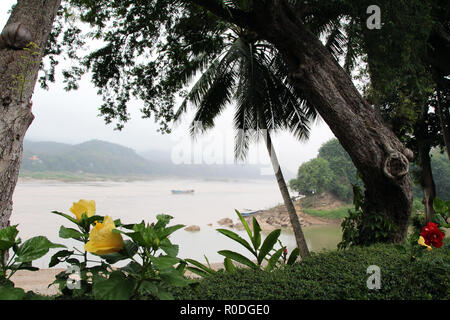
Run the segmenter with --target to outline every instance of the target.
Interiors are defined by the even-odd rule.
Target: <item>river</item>
[[[237,251],[250,257],[245,250],[215,230],[220,227],[216,222],[223,218],[238,219],[233,209],[244,210],[268,209],[282,202],[282,198],[275,181],[221,180],[197,180],[162,179],[158,180],[125,182],[106,181],[84,182],[68,182],[41,180],[19,180],[13,198],[13,212],[10,224],[18,224],[19,236],[24,240],[37,235],[44,235],[54,242],[61,243],[71,247],[78,243],[58,238],[58,232],[61,224],[67,227],[72,227],[70,222],[50,212],[54,210],[71,214],[69,210],[73,203],[81,199],[95,200],[97,215],[109,215],[125,223],[154,222],[157,214],[168,214],[174,217],[170,224],[198,225],[201,231],[189,232],[182,229],[175,232],[171,237],[172,242],[180,246],[179,258],[191,258],[205,262],[204,255],[212,262],[218,262],[224,259],[216,252],[225,249]],[[314,226],[304,228],[305,236],[310,250],[319,251],[326,249],[334,249],[341,238],[341,227],[334,225]],[[284,231],[280,237],[281,242],[291,250],[296,247],[292,232]],[[47,268],[51,253],[34,262],[34,267]],[[195,189],[194,194],[186,194],[172,195],[171,189]],[[233,230],[246,239],[246,232]]]

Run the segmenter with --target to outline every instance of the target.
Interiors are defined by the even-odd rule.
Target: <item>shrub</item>
[[[218,273],[198,281],[189,287],[178,289],[173,293],[176,299],[209,300],[270,300],[309,299],[313,300],[334,299],[357,299],[361,300],[372,299],[406,300],[425,299],[450,299],[450,277],[448,273],[450,262],[449,252],[450,244],[448,240],[442,248],[426,252],[419,258],[412,258],[408,250],[400,250],[398,245],[388,244],[378,244],[368,247],[356,247],[343,251],[337,251],[315,254],[299,263],[269,273],[261,270],[240,269],[232,273]],[[381,270],[381,290],[368,290],[366,283],[368,278],[367,269],[371,265],[378,265]]]

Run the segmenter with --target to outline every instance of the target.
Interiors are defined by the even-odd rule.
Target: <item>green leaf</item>
[[[172,286],[179,287],[183,287],[187,285],[191,282],[187,279],[179,272],[175,269],[171,269],[173,270],[169,272],[161,272],[160,275],[164,282]]]
[[[445,214],[447,211],[447,207],[446,203],[442,200],[440,198],[436,197],[433,202],[433,206],[436,212],[441,214]]]
[[[184,274],[186,266],[187,266],[187,262],[185,261],[181,261],[176,268],[176,270]]]
[[[163,214],[159,214],[161,215],[157,215],[157,222],[154,227],[155,229],[164,228],[170,221],[173,217],[169,215]]]
[[[63,226],[61,226],[59,232],[59,237],[63,238],[64,239],[70,239],[81,240],[84,236],[84,234],[76,230],[71,228],[67,228]]]
[[[258,269],[259,268],[258,265],[257,265],[250,260],[244,256],[238,253],[232,251],[226,250],[221,250],[223,251],[218,251],[219,254],[231,259],[237,262],[245,265],[249,267],[254,269]]]
[[[25,263],[18,263],[13,265],[12,269],[20,270],[37,271],[40,269],[36,267],[33,267],[31,262],[27,262]]]
[[[193,259],[185,259],[185,261],[197,267],[207,273],[212,275],[216,273],[216,271],[208,267],[197,261]]]
[[[177,245],[173,245],[168,238],[166,238],[160,241],[159,248],[163,250],[168,256],[175,257],[178,255],[179,250],[179,246]]]
[[[132,278],[127,278],[122,272],[118,271],[113,271],[110,275],[108,279],[95,278],[93,285],[93,292],[95,299],[102,300],[129,300],[133,293],[136,283]]]
[[[253,223],[253,229],[254,237],[252,238],[252,242],[254,246],[255,251],[258,250],[260,245],[261,245],[261,228],[255,217],[254,216],[252,221]]]
[[[30,239],[26,241],[18,248],[16,262],[30,262],[39,258],[43,256],[52,248],[65,248],[65,246],[60,244],[56,244],[49,241],[46,237],[42,236],[38,236]]]
[[[64,213],[56,211],[52,211],[52,213],[56,214],[61,216],[78,225],[79,225],[79,221],[78,221],[74,218]]]
[[[437,224],[442,227],[442,226],[446,224],[446,222],[440,213],[435,213],[432,218],[432,221],[436,223]]]
[[[138,263],[134,261],[132,261],[125,266],[119,269],[125,272],[133,274],[137,274],[141,272],[142,270],[142,266]]]
[[[13,247],[16,242],[16,237],[18,233],[17,226],[18,225],[13,225],[15,226],[9,226],[0,230],[0,250],[5,251]]]
[[[0,286],[0,300],[20,300],[25,296],[25,292],[24,290],[20,288],[16,288],[7,286]]]
[[[291,253],[288,259],[287,264],[289,265],[293,265],[297,259],[300,253],[300,251],[298,247],[294,249]]]
[[[75,252],[73,251],[66,250],[63,250],[59,251],[52,256],[49,264],[49,268],[51,268],[58,264],[58,263],[63,262],[59,259],[61,258],[65,258],[73,254]]]
[[[246,221],[243,217],[238,210],[235,209],[235,211],[248,234],[250,239],[253,239],[252,231],[251,231],[249,226],[248,225]]]
[[[210,274],[198,268],[188,266],[187,268],[186,266],[186,269],[199,276],[205,278],[203,277],[207,277]]]
[[[224,266],[226,271],[228,272],[232,272],[236,271],[236,268],[232,262],[232,260],[231,259],[226,257],[224,260]]]
[[[270,258],[266,267],[265,270],[266,271],[270,272],[276,265],[276,264],[279,260],[284,250],[284,248],[280,248],[282,249],[277,250]]]
[[[165,228],[158,232],[157,233],[157,234],[160,239],[164,239],[166,238],[174,232],[186,226],[184,225],[178,224],[180,225],[176,225]]]
[[[272,250],[278,239],[280,235],[281,231],[280,229],[275,229],[277,230],[272,231],[266,238],[263,243],[260,251],[258,257],[258,264],[261,264],[264,259],[268,253]]]
[[[134,257],[134,256],[138,251],[138,246],[133,242],[129,240],[125,240],[124,243],[124,248],[120,251],[122,252],[130,258]]]
[[[256,252],[247,241],[240,236],[234,232],[230,230],[224,229],[217,229],[217,231],[221,233],[231,239],[239,243],[249,250],[252,254],[256,256]]]
[[[153,296],[157,296],[158,292],[158,288],[156,284],[150,281],[146,280],[144,280],[141,285],[138,291],[140,292],[138,293],[142,295],[149,294]]]
[[[124,254],[122,253],[124,252],[112,252],[114,253],[102,254],[100,257],[104,259],[107,263],[112,264],[114,264],[118,262],[119,261],[124,260],[129,258],[128,255]]]
[[[180,261],[178,258],[167,256],[161,256],[157,257],[151,256],[150,258],[152,262],[155,269],[162,272],[169,270],[173,270],[174,268],[173,266]]]

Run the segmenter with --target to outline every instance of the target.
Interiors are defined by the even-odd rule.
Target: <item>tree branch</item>
[[[221,0],[188,0],[188,2],[195,4],[209,11],[221,19],[237,25],[241,27],[246,28],[251,25],[252,18],[251,13],[246,12],[232,8],[225,8]]]

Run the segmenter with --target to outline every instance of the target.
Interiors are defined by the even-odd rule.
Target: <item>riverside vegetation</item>
[[[72,249],[50,242],[46,237],[38,236],[22,242],[18,235],[17,225],[0,229],[0,254],[10,253],[10,258],[0,263],[0,300],[69,299],[97,300],[166,299],[450,299],[450,278],[447,271],[450,266],[450,243],[439,227],[449,227],[450,202],[435,200],[436,222],[425,226],[419,215],[413,219],[413,230],[406,244],[376,244],[368,247],[356,246],[344,250],[316,253],[298,262],[299,250],[295,248],[289,255],[286,247],[279,241],[280,229],[274,230],[263,241],[258,221],[253,217],[252,230],[237,210],[237,215],[246,229],[249,241],[227,229],[217,229],[219,233],[241,244],[255,257],[253,261],[238,253],[228,250],[218,251],[224,258],[224,269],[217,270],[195,260],[177,258],[179,246],[170,241],[170,235],[184,225],[168,225],[172,217],[168,215],[158,215],[156,223],[124,224],[107,216],[97,215],[94,200],[80,200],[71,207],[73,216],[57,211],[52,212],[66,219],[73,227],[60,226],[59,238],[77,240],[81,247]],[[59,286],[60,294],[49,297],[43,296],[14,287],[11,277],[17,270],[37,271],[32,262],[48,253],[52,248],[62,248],[52,256],[49,268],[63,262],[69,265],[68,271],[76,271],[80,279],[75,279],[67,272],[58,273],[53,284]],[[369,265],[378,265],[384,274],[381,290],[369,290],[366,286],[367,275],[366,270]],[[186,277],[187,269],[203,278],[197,279]],[[121,261],[127,263],[122,268],[114,265]]]

